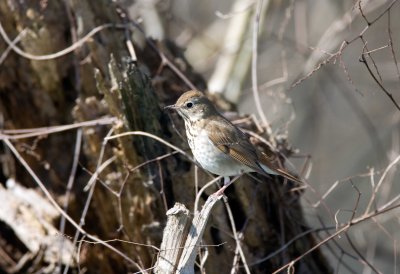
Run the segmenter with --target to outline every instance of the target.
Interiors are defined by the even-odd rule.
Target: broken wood
[[[189,211],[184,205],[177,203],[167,213],[168,219],[167,224],[164,230],[162,243],[158,259],[155,268],[155,273],[160,274],[174,273],[187,274],[193,274],[195,261],[199,250],[199,246],[212,209],[216,203],[223,196],[210,195],[204,205],[200,212],[195,212],[193,220],[190,222]]]

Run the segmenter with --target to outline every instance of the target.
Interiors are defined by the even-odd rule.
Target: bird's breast
[[[244,172],[252,171],[251,169],[237,161],[227,154],[226,154],[216,147],[209,138],[207,131],[203,128],[199,127],[195,128],[189,125],[186,125],[186,131],[189,145],[192,151],[193,155],[196,160],[202,167],[210,172],[218,175],[227,176],[235,176]]]

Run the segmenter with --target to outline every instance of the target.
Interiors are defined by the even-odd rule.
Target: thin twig
[[[362,51],[364,55],[368,55],[368,56],[371,60],[374,68],[381,84],[383,85],[383,79],[380,73],[377,65],[375,61],[370,53],[371,51],[368,49],[367,42],[364,37],[364,35],[360,35],[360,39],[363,43],[364,45],[363,51]]]
[[[395,66],[397,74],[398,79],[400,82],[400,72],[396,56],[393,44],[392,32],[391,27],[391,11],[389,8],[388,13],[388,30],[389,42],[389,46],[391,50],[391,52]]]
[[[94,193],[95,181],[96,183],[97,178],[102,171],[117,158],[114,156],[102,163],[105,150],[105,147],[107,143],[107,141],[103,141],[102,147],[101,148],[100,153],[95,172],[93,174],[89,180],[86,187],[91,187],[82,212],[80,217],[79,226],[82,228],[85,222],[85,218],[89,208],[90,203]],[[73,240],[73,246],[77,243],[80,233],[79,229],[75,233]],[[69,266],[66,266],[64,270],[64,274],[68,274]],[[111,128],[108,133],[107,136],[111,135],[115,129]]]
[[[31,176],[50,202],[61,215],[65,217],[65,219],[69,221],[71,225],[72,225],[81,233],[90,239],[99,243],[108,248],[114,252],[139,269],[142,269],[138,264],[122,252],[117,249],[111,245],[94,236],[89,234],[76,223],[58,204],[55,200],[42,182],[39,178],[24,159],[19,153],[12,143],[7,139],[3,139],[3,141],[12,152],[17,159],[18,159],[21,164]]]
[[[257,3],[256,10],[254,16],[253,22],[252,51],[252,68],[251,66],[253,96],[255,101],[256,108],[268,135],[271,135],[272,131],[268,121],[262,108],[259,94],[258,85],[257,69],[258,47],[258,39],[259,25],[261,13],[263,2],[263,0],[258,0]]]
[[[42,127],[29,129],[11,130],[0,130],[0,140],[13,140],[34,137],[44,135],[51,134],[83,127],[89,127],[103,125],[109,125],[114,123],[119,120],[115,117],[105,117],[97,119],[71,124],[58,126],[46,127]],[[21,134],[12,134],[15,132],[24,132]]]
[[[366,15],[365,15],[361,6],[361,4],[362,0],[359,0],[358,3],[358,8],[362,16],[366,22],[369,27],[371,24],[366,17]]]
[[[373,203],[376,199],[376,195],[378,192],[388,173],[400,160],[400,155],[394,159],[387,167],[383,173],[378,183],[373,190],[370,200],[365,211],[365,213],[368,213],[370,210]]]
[[[99,32],[105,29],[112,28],[124,28],[127,26],[120,24],[111,24],[113,23],[104,24],[94,28],[87,34],[82,38],[77,41],[70,46],[62,50],[55,53],[44,55],[36,55],[28,53],[24,51],[20,48],[13,44],[13,43],[8,36],[0,21],[0,34],[5,41],[12,50],[19,55],[25,58],[32,60],[38,61],[49,60],[59,58],[74,51],[81,46],[87,42],[89,38],[90,38]]]
[[[323,240],[316,244],[308,250],[291,261],[290,263],[286,264],[273,272],[273,274],[276,274],[284,270],[289,267],[292,263],[295,263],[300,260],[307,255],[326,243],[333,239],[337,236],[346,231],[351,227],[358,224],[366,221],[372,218],[385,213],[392,210],[396,209],[400,207],[400,203],[391,207],[382,207],[375,212],[365,215],[353,220],[353,221],[344,225],[334,233],[329,236]]]
[[[82,138],[82,129],[78,129],[77,132],[76,141],[73,160],[72,162],[72,166],[71,170],[66,189],[65,198],[63,206],[63,210],[68,213],[68,209],[69,201],[72,189],[74,183],[80,155]],[[64,234],[66,222],[64,216],[61,216],[59,230],[61,234]],[[62,251],[64,246],[64,242],[65,241],[61,240],[60,247],[60,254],[62,254]],[[60,256],[59,264],[60,272],[61,270],[61,266],[62,262]]]
[[[351,247],[358,256],[362,263],[368,266],[376,273],[380,274],[383,273],[379,271],[366,259],[365,259],[363,255],[358,249],[353,242],[348,234],[349,233],[345,233],[346,238]]]
[[[251,263],[249,266],[254,266],[258,264],[260,264],[274,257],[285,250],[292,244],[298,240],[302,238],[315,232],[330,230],[336,229],[335,228],[333,225],[332,227],[326,228],[312,228],[302,232],[286,242],[286,244],[282,246],[278,249],[269,254],[265,257]]]
[[[376,22],[385,14],[390,10],[395,3],[400,0],[394,0],[373,20],[368,22],[362,31],[354,37],[345,41],[341,41],[337,38],[340,38],[340,33],[347,31],[348,27],[360,13],[363,10],[358,8],[353,12],[348,12],[340,19],[333,22],[318,42],[318,46],[315,48],[327,48],[332,49],[336,48],[340,43],[339,49],[336,53],[330,56],[326,60],[321,60],[321,54],[316,51],[309,57],[304,71],[308,72],[304,76],[294,82],[290,87],[293,88],[300,84],[305,80],[309,78],[317,71],[323,66],[329,63],[333,60],[338,56],[340,57],[348,45],[363,37],[363,36],[375,22]],[[367,3],[375,5],[373,8],[376,9],[383,5],[385,2],[374,1],[370,1]],[[349,80],[350,77],[347,71],[344,72]]]
[[[399,1],[400,0],[393,0],[385,9],[385,10],[378,15],[375,19],[370,22],[370,26],[371,25],[378,21],[384,14],[390,10],[395,3]]]
[[[236,230],[235,223],[233,216],[232,211],[228,203],[226,196],[224,196],[223,199],[224,204],[226,208],[228,214],[228,218],[230,222],[231,227],[233,234],[234,239],[236,243],[236,247],[238,250],[245,269],[246,273],[249,274],[251,273],[242,249],[241,244],[241,238],[237,232]]]
[[[105,140],[109,140],[122,137],[133,135],[144,136],[149,137],[177,151],[188,158],[189,159],[194,162],[192,157],[185,152],[179,148],[175,146],[161,138],[153,134],[147,132],[139,131],[129,131],[131,132],[127,132],[111,136],[110,137],[106,137]]]
[[[195,199],[194,208],[194,212],[198,212],[199,205],[199,201],[202,194],[205,190],[216,182],[222,179],[223,178],[222,176],[218,176],[209,182],[204,185],[198,192]]]
[[[197,90],[196,86],[195,86],[189,78],[171,61],[167,56],[152,40],[148,39],[146,39],[147,44],[158,54],[161,59],[161,63],[160,67],[162,68],[165,64],[166,65],[184,82],[187,86],[193,90]],[[133,21],[130,21],[131,24],[145,36],[145,32],[139,24]]]
[[[4,62],[12,48],[14,46],[21,40],[22,36],[26,33],[26,29],[23,29],[16,37],[2,54],[1,53],[0,60],[0,65]],[[0,25],[1,27],[1,22]]]
[[[382,90],[389,98],[399,111],[400,111],[400,106],[396,101],[393,96],[382,84],[376,77],[372,71],[365,57],[364,52],[361,55],[361,61],[366,67],[368,71],[374,80]]]

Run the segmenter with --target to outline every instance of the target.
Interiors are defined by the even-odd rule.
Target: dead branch
[[[199,246],[212,209],[222,196],[210,195],[204,205],[200,212],[195,212],[193,220],[190,223],[189,212],[182,204],[177,204],[167,212],[168,220],[163,234],[163,238],[158,259],[156,265],[155,273],[171,273],[190,274],[194,273],[194,264],[199,250]]]

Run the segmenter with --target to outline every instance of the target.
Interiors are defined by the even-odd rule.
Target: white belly
[[[254,170],[242,164],[223,152],[213,145],[208,136],[203,129],[193,140],[189,141],[189,145],[192,151],[193,155],[196,160],[202,167],[210,172],[218,175],[227,176],[235,176],[241,174],[245,172],[250,172]]]

